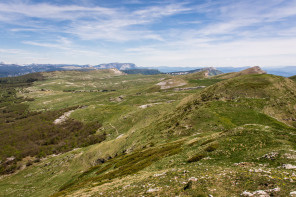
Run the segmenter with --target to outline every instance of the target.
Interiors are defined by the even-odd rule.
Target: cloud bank
[[[1,33],[0,60],[19,63],[32,63],[29,61],[39,61],[35,63],[69,63],[92,64],[112,61],[133,62],[141,66],[251,66],[255,65],[270,66],[295,65],[296,59],[296,0],[280,0],[258,1],[251,0],[195,1],[122,1],[118,4],[112,1],[102,4],[90,0],[77,3],[77,1],[55,1],[51,3],[39,1],[0,1],[0,23]]]

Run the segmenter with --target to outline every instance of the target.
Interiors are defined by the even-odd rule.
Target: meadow
[[[19,158],[18,165],[20,166],[13,174],[5,175],[0,178],[0,196],[177,196],[246,196],[251,195],[288,196],[295,191],[296,147],[296,131],[294,127],[296,82],[286,78],[264,74],[249,74],[223,79],[215,77],[207,77],[202,73],[183,76],[159,75],[128,75],[114,70],[86,71],[62,71],[42,73],[43,78],[29,83],[25,87],[15,86],[14,99],[21,99],[20,104],[25,105],[31,119],[33,113],[54,127],[64,127],[65,132],[69,130],[70,125],[80,125],[78,130],[67,133],[67,142],[76,144],[57,152],[46,152],[42,155],[34,153]],[[69,111],[73,111],[63,125],[53,125],[54,120]],[[80,142],[94,136],[101,141]],[[39,160],[26,165],[28,157],[33,157]],[[50,140],[50,132],[41,138]],[[185,88],[206,86],[195,90]],[[16,153],[5,154],[3,159]],[[96,128],[89,133],[87,128]],[[31,132],[27,127],[23,132]],[[34,142],[40,139],[29,139]],[[13,124],[21,124],[18,120]],[[43,143],[40,147],[48,146]],[[164,89],[161,84],[166,84]]]

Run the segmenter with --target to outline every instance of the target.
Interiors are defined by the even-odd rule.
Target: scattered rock
[[[186,82],[181,80],[177,81],[179,80],[169,79],[168,80],[162,81],[156,84],[156,85],[160,86],[160,89],[169,89],[173,87],[178,87],[186,85]]]
[[[12,156],[7,158],[6,159],[5,163],[9,163],[15,160],[15,158],[16,157]]]
[[[150,188],[145,192],[150,193],[156,192],[160,190],[160,188]]]
[[[270,195],[266,192],[263,190],[257,190],[259,191],[254,191],[253,193],[246,191],[245,190],[242,194],[242,196],[252,196],[265,197],[269,197]]]
[[[194,177],[190,177],[189,180],[190,181],[194,181],[194,182],[198,180],[198,179]]]
[[[284,163],[283,168],[288,169],[296,169],[296,166],[289,164],[285,164]]]
[[[152,176],[157,177],[166,175],[166,172],[164,172],[159,174],[155,174]]]
[[[180,88],[175,88],[174,91],[179,91],[188,90],[199,89],[207,87],[205,86],[196,86],[198,87],[194,87]]]
[[[291,193],[290,191],[290,196],[295,197],[296,197],[296,191],[292,191]]]
[[[163,103],[149,103],[151,104],[147,104],[139,106],[139,108],[144,109],[148,107],[150,107],[154,105],[158,105]]]
[[[254,166],[254,163],[248,162],[241,162],[239,163],[234,163],[235,166],[245,167]]]
[[[279,189],[281,188],[277,187],[273,189],[271,189],[265,190],[268,192],[279,192],[281,190]]]
[[[123,100],[125,98],[122,96],[123,95],[119,96],[116,100],[119,102]]]
[[[248,196],[261,197],[269,197],[271,193],[272,196],[276,195],[273,193],[278,192],[281,190],[279,189],[281,188],[277,187],[273,189],[263,190],[258,190],[253,192],[245,191],[240,195],[244,196]]]
[[[285,153],[283,156],[288,159],[296,160],[296,155],[295,154]]]
[[[253,196],[253,193],[246,191],[245,191],[240,195],[245,196]]]
[[[111,102],[122,102],[124,100],[124,96],[122,95],[114,98],[110,97],[109,100]]]
[[[279,153],[277,152],[271,152],[269,153],[264,155],[260,158],[271,160],[275,160],[279,155]]]
[[[265,173],[269,174],[272,172],[264,170],[261,168],[253,168],[255,169],[250,169],[249,172],[261,173]]]

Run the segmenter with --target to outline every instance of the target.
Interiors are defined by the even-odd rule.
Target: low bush
[[[195,162],[199,161],[207,156],[207,154],[205,153],[199,153],[193,156],[188,159],[187,160],[188,163]]]
[[[213,143],[211,144],[204,149],[206,152],[211,152],[215,151],[218,147],[219,146],[218,143]]]

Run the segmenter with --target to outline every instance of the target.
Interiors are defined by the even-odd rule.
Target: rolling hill
[[[238,72],[234,72],[222,74],[215,76],[215,78],[226,79],[228,79],[242,75],[255,74],[265,74],[267,73],[260,68],[261,67],[256,66],[254,67],[252,67]]]
[[[185,75],[175,76],[162,74],[158,75],[128,75],[112,70],[99,70],[86,72],[74,71],[59,71],[40,74],[41,78],[32,82],[25,80],[26,84],[19,84],[20,78],[15,79],[18,83],[2,81],[1,91],[12,92],[13,97],[7,97],[0,110],[6,110],[9,102],[13,107],[17,98],[19,104],[25,105],[28,112],[26,119],[53,113],[47,124],[53,126],[55,120],[64,114],[68,120],[84,125],[98,123],[94,136],[104,136],[101,141],[84,145],[77,143],[60,152],[50,152],[39,155],[30,154],[15,159],[16,170],[11,174],[3,175],[0,179],[0,196],[172,196],[290,196],[295,192],[296,146],[296,112],[296,85],[293,80],[283,77],[265,74],[261,69],[256,67],[239,72],[219,75],[212,77],[208,76],[206,71]],[[4,121],[1,125],[15,124],[15,128],[19,127],[21,120],[13,118],[14,123]],[[28,139],[43,148],[49,144],[39,143],[38,137]],[[1,160],[6,162],[18,152],[1,156]],[[62,141],[57,141],[51,145],[63,147]],[[15,132],[14,136],[27,136],[21,132]],[[67,142],[75,142],[75,137],[67,138]],[[50,138],[50,134],[42,134],[43,139]],[[19,107],[10,109],[13,114]],[[8,131],[0,134],[4,137]],[[34,115],[29,113],[39,113]]]

